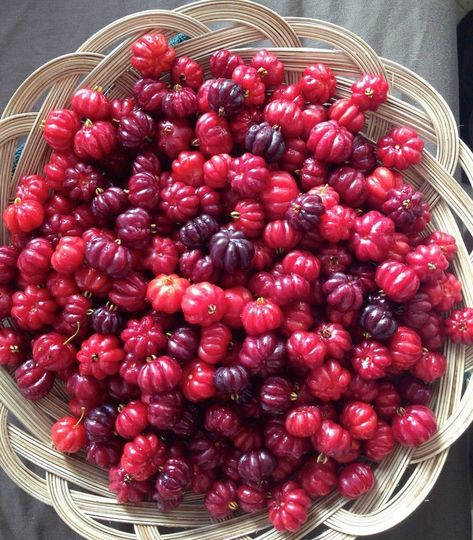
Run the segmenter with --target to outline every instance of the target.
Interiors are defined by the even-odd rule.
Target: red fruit
[[[260,390],[260,398],[261,406],[264,411],[273,415],[275,414],[282,413],[289,409],[296,397],[296,395],[293,391],[293,386],[288,380],[281,377],[269,377],[263,383]]]
[[[378,141],[378,146],[377,157],[385,167],[394,167],[400,170],[406,169],[410,165],[419,163],[422,157],[422,152],[424,147],[424,143],[415,130],[406,126],[401,126],[393,129],[385,136]]]
[[[337,458],[339,456],[345,454],[351,449],[352,439],[348,431],[338,424],[331,420],[323,420],[323,421],[319,430],[312,439],[312,444],[317,451],[328,456]]]
[[[215,364],[223,360],[226,356],[231,345],[232,337],[232,333],[226,325],[222,323],[216,323],[207,327],[202,330],[198,353],[200,359],[210,364]]]
[[[120,409],[115,421],[115,429],[118,435],[126,439],[132,439],[141,434],[145,430],[148,425],[148,409],[146,405],[139,401],[132,401]]]
[[[42,204],[44,204],[48,197],[48,186],[46,180],[42,177],[38,175],[28,175],[22,177],[18,186],[15,192],[15,198],[19,198],[23,200],[34,200]]]
[[[374,436],[377,426],[378,418],[372,406],[362,401],[350,401],[345,403],[340,415],[341,424],[349,431],[351,436],[356,439],[370,439]]]
[[[130,61],[133,67],[139,71],[143,77],[147,77],[155,79],[159,79],[162,74],[170,69],[176,55],[175,50],[169,45],[165,36],[161,34],[146,34],[142,36],[131,45],[132,56]]]
[[[245,106],[258,106],[263,104],[265,100],[265,85],[262,81],[258,70],[253,67],[240,64],[236,67],[232,73],[231,78],[243,89],[245,97]]]
[[[259,297],[256,301],[250,302],[244,308],[241,315],[243,326],[248,335],[252,336],[269,332],[279,327],[282,323],[283,315],[280,308],[274,303],[269,300]]]
[[[329,107],[329,119],[337,121],[339,125],[344,127],[354,134],[362,130],[365,122],[365,116],[362,109],[352,101],[348,99],[338,99]]]
[[[299,174],[302,167],[309,154],[305,142],[302,138],[290,138],[285,141],[285,148],[279,160],[279,167],[285,171],[295,174]]]
[[[356,217],[356,212],[350,208],[349,208],[336,204],[331,207],[326,209],[325,213],[320,218],[319,231],[322,238],[332,243],[337,243],[343,240],[348,240],[352,234],[352,230],[357,220]],[[313,193],[313,189],[308,193]]]
[[[303,129],[302,136],[304,140],[307,140],[311,130],[314,126],[329,119],[327,109],[323,105],[317,104],[309,105],[302,111],[302,119]]]
[[[317,367],[322,364],[327,350],[326,346],[318,334],[313,332],[299,331],[295,331],[287,341],[287,349],[290,360],[297,364],[301,364],[311,369]]]
[[[366,74],[358,81],[352,85],[352,94],[351,101],[357,105],[363,110],[375,110],[386,101],[389,88],[388,83],[381,77],[370,74]]]
[[[124,348],[125,352],[132,354],[134,358],[142,360],[158,353],[166,345],[166,339],[163,333],[161,326],[155,322],[152,316],[148,315],[138,319],[133,319],[129,320],[125,329],[121,332],[120,336],[124,344]]]
[[[360,171],[366,175],[372,173],[377,164],[374,145],[361,135],[356,135],[353,141],[352,148],[352,153],[348,164],[352,167]]]
[[[183,87],[179,84],[175,84],[172,89],[165,93],[162,100],[162,110],[166,117],[172,119],[183,119],[192,116],[197,112],[198,106],[197,97],[194,91],[188,87]]]
[[[51,265],[58,273],[65,274],[73,273],[81,267],[85,256],[85,242],[79,237],[67,237],[67,236],[60,239],[58,244],[54,252],[51,257]]]
[[[350,499],[355,499],[368,492],[374,487],[376,481],[373,473],[369,465],[362,463],[354,462],[342,469],[338,476],[338,490],[343,497]]]
[[[266,377],[277,374],[283,366],[285,359],[285,345],[284,340],[273,333],[267,333],[254,337],[247,336],[243,342],[242,348],[239,354],[239,362],[250,371],[251,374],[259,374],[263,377]]]
[[[182,394],[177,390],[173,390],[168,392],[162,392],[151,397],[148,406],[148,420],[153,426],[160,430],[164,430],[171,429],[179,420],[182,416],[184,411],[183,400]]]
[[[269,123],[272,127],[277,126],[281,131],[284,137],[289,138],[301,136],[303,126],[301,121],[302,117],[302,112],[299,106],[294,103],[289,101],[276,99],[268,103],[264,110],[264,121]]]
[[[197,196],[195,188],[179,182],[175,182],[161,191],[161,197],[162,199],[160,208],[171,221],[184,222],[193,217],[198,213],[200,201],[198,196]]]
[[[228,480],[224,481],[217,481],[213,483],[211,488],[205,493],[204,504],[211,517],[215,519],[222,519],[230,516],[238,507],[236,491],[236,486],[232,481]]]
[[[437,380],[444,376],[447,369],[447,360],[442,353],[424,350],[421,357],[414,366],[410,370],[412,374],[425,383],[429,383]]]
[[[451,273],[446,273],[439,281],[423,284],[422,291],[427,294],[428,300],[433,308],[437,311],[448,311],[453,308],[454,305],[462,300],[462,286],[460,281]]]
[[[29,400],[39,400],[43,398],[49,393],[53,386],[55,380],[55,376],[53,372],[47,371],[35,363],[34,360],[30,359],[22,363],[14,372],[14,377],[19,390],[23,397]]]
[[[306,280],[297,274],[282,274],[274,279],[270,294],[270,299],[280,306],[287,305],[293,301],[300,300],[307,297],[310,292],[310,285],[307,280]]]
[[[320,428],[322,421],[322,417],[317,407],[313,406],[299,406],[289,411],[285,420],[285,428],[290,435],[297,437],[310,437],[316,434]]]
[[[203,167],[205,163],[205,160],[203,156],[200,152],[192,152],[186,151],[179,154],[178,158],[172,162],[172,176],[175,181],[183,182],[185,184],[197,187],[203,184]]]
[[[232,157],[224,153],[215,155],[205,162],[202,168],[203,172],[203,180],[205,184],[214,189],[226,187],[229,168],[232,161]]]
[[[290,481],[273,490],[271,499],[268,504],[268,512],[269,518],[275,528],[279,531],[284,531],[297,532],[308,519],[308,513],[311,503],[310,498],[304,490],[295,481]]]
[[[420,359],[422,355],[422,349],[421,338],[415,331],[408,327],[403,326],[399,326],[397,330],[390,340],[390,348],[392,360],[392,365],[395,369],[402,370],[406,370],[412,368]]]
[[[157,277],[148,283],[146,296],[156,311],[162,311],[170,314],[175,313],[181,309],[181,305],[185,294],[189,286],[189,281],[174,274],[167,275],[162,274]]]
[[[322,290],[327,296],[326,299],[327,304],[337,310],[344,313],[359,309],[363,302],[363,292],[359,280],[350,275],[339,273],[335,273],[330,275],[323,285]]]
[[[273,54],[265,49],[260,49],[252,58],[250,62],[250,66],[256,69],[267,88],[280,85],[282,83],[284,76],[284,64]]]
[[[187,365],[183,370],[181,382],[181,389],[186,399],[193,402],[197,402],[211,397],[215,395],[216,391],[214,379],[215,368],[214,367],[199,360],[195,360]]]
[[[13,318],[20,328],[24,330],[37,330],[46,325],[52,324],[57,306],[49,293],[46,289],[41,289],[36,286],[29,285],[22,291],[15,292],[12,297],[13,305],[11,312]]]
[[[435,416],[431,409],[423,405],[411,405],[405,408],[399,408],[392,421],[392,428],[394,439],[403,446],[410,447],[415,447],[419,446],[431,438],[437,429],[437,424]]]
[[[305,99],[311,103],[318,104],[324,104],[334,95],[337,83],[334,75],[331,69],[325,64],[320,63],[306,67],[303,74],[300,84],[301,91]]]
[[[13,281],[15,277],[17,265],[18,251],[14,246],[0,246],[0,285],[10,285]]]
[[[340,167],[330,175],[328,182],[339,194],[342,202],[353,208],[359,207],[365,202],[366,196],[366,181],[362,172],[350,167]]]
[[[433,243],[428,245],[419,245],[412,251],[406,255],[406,262],[417,274],[421,281],[428,281],[435,282],[442,278],[444,271],[449,267],[449,262],[443,254],[439,245]]]
[[[189,286],[186,290],[182,299],[181,308],[187,321],[192,324],[197,324],[206,327],[222,319],[225,313],[226,308],[225,295],[223,290],[219,287],[207,282],[204,282]]]
[[[389,300],[396,302],[405,302],[412,298],[416,293],[420,284],[418,276],[412,268],[403,263],[392,261],[386,261],[376,268],[375,279],[377,286],[383,290]]]
[[[29,284],[34,285],[38,285],[45,282],[49,271],[51,258],[53,251],[50,243],[46,240],[42,238],[34,238],[28,242],[21,252],[17,260],[17,266],[24,281]]]
[[[72,151],[63,153],[52,151],[49,162],[45,165],[44,170],[49,189],[61,190],[65,177],[66,170],[76,165],[78,160]],[[68,209],[61,213],[67,213],[73,210],[72,208]],[[62,204],[66,204],[67,200],[66,201],[62,200]],[[54,197],[58,197],[57,193]]]
[[[99,297],[103,297],[107,295],[112,285],[111,280],[107,275],[91,267],[84,266],[75,272],[75,279],[79,289],[84,292],[89,292]]]
[[[306,381],[310,390],[314,396],[324,401],[338,400],[346,390],[350,383],[351,376],[349,371],[343,368],[337,360],[327,360],[324,364],[311,370]]]
[[[168,356],[160,356],[158,357],[149,357],[141,369],[138,378],[138,385],[143,393],[152,395],[157,393],[170,391],[177,386],[181,379],[182,371],[180,365],[175,359]]]
[[[56,332],[51,332],[40,336],[33,342],[32,354],[33,359],[39,366],[48,371],[60,371],[66,369],[75,363],[76,355],[76,349],[70,342],[72,338],[68,338]]]
[[[225,49],[221,49],[214,52],[210,58],[210,70],[214,78],[231,78],[232,74],[236,67],[244,64],[243,58]]]
[[[234,468],[236,469],[241,452],[248,452],[259,449],[263,446],[263,440],[262,435],[258,427],[252,424],[242,424],[236,434],[232,437],[232,441],[238,452],[238,459],[235,460]],[[245,416],[250,416],[255,417],[256,413],[261,417],[261,410],[257,404],[257,411],[251,410],[249,414],[244,409]],[[239,475],[237,470],[235,470],[235,480],[239,480]],[[252,402],[250,402],[247,407],[251,409]],[[228,467],[226,472],[228,473]]]
[[[195,127],[195,133],[199,141],[199,150],[208,158],[216,154],[224,153],[228,153],[232,150],[233,142],[228,123],[225,119],[214,112],[209,112],[199,117]]]
[[[301,239],[302,233],[292,228],[289,224],[287,220],[279,219],[278,220],[272,221],[267,224],[263,232],[263,240],[266,246],[272,249],[276,249],[288,251],[295,247]]]
[[[240,199],[237,203],[234,209],[230,214],[234,224],[235,229],[240,230],[248,237],[252,238],[260,235],[263,228],[264,228],[265,216],[264,210],[262,204],[250,199]]]
[[[76,91],[71,98],[71,105],[73,110],[81,117],[87,118],[94,121],[99,120],[103,120],[110,116],[111,112],[111,108],[108,99],[98,87],[96,88],[83,88]]]
[[[342,359],[348,351],[352,350],[352,341],[350,333],[338,323],[323,323],[318,326],[316,330],[323,342],[325,343],[327,351],[327,357],[338,359]]]
[[[80,119],[76,112],[66,109],[58,109],[49,112],[46,118],[43,130],[43,137],[49,146],[55,150],[61,152],[70,151],[73,147],[75,134],[81,127]]]
[[[258,195],[265,188],[269,181],[270,175],[263,158],[259,156],[255,156],[249,153],[246,153],[241,156],[233,160],[230,166],[228,173],[232,189],[244,197],[253,197]]]
[[[468,345],[473,344],[473,309],[467,307],[462,309],[453,311],[450,316],[446,319],[445,326],[445,331],[446,333],[454,343],[462,343]]]
[[[171,78],[174,84],[178,83],[196,90],[202,85],[204,77],[204,72],[199,63],[186,56],[182,56],[174,61],[171,67]]]
[[[226,437],[233,437],[238,431],[240,427],[240,419],[238,413],[233,409],[223,405],[213,404],[208,406],[205,412],[205,417],[204,426],[207,431],[220,434]]]
[[[392,428],[385,422],[379,419],[376,430],[372,438],[364,442],[363,447],[363,452],[366,457],[372,461],[379,462],[392,453],[394,449],[395,443]]]
[[[326,496],[336,488],[337,484],[337,468],[335,462],[331,459],[320,456],[316,460],[313,457],[309,458],[300,471],[298,475],[298,479],[302,487],[308,495],[314,498]]]
[[[71,416],[64,416],[57,421],[51,428],[51,437],[54,447],[61,452],[66,453],[75,453],[77,452],[86,445],[86,432],[81,420]]]
[[[85,251],[85,260],[91,267],[105,273],[113,278],[123,278],[130,272],[132,263],[130,251],[126,247],[122,246],[120,240],[111,240],[105,237],[98,237],[93,240],[86,242]]]
[[[189,150],[194,139],[194,131],[190,126],[187,120],[183,119],[163,119],[158,121],[156,127],[156,136],[155,140],[157,149],[171,159],[175,159],[181,151]]]
[[[350,156],[353,142],[353,135],[345,128],[333,120],[330,120],[316,125],[311,131],[307,143],[307,148],[313,153],[314,157],[324,162],[333,163],[340,163],[346,160]]]
[[[363,261],[374,260],[372,261],[380,262],[384,260],[394,241],[394,234],[395,226],[393,221],[376,211],[370,211],[355,220],[355,223],[353,228],[354,232],[350,242],[350,247],[355,253],[358,260]]]
[[[409,238],[404,234],[395,232],[393,236],[393,242],[387,254],[387,259],[399,262],[406,262],[406,257],[410,252],[412,248],[409,242]]]
[[[24,339],[22,334],[11,328],[0,328],[0,365],[13,368],[17,367],[20,362],[24,360],[24,356],[25,352],[24,347]]]
[[[120,503],[135,503],[143,501],[149,493],[151,487],[148,481],[138,481],[128,474],[122,466],[118,465],[111,468],[109,472],[109,480],[110,478],[109,488],[111,492],[116,493],[117,501]]]
[[[134,438],[134,440],[125,444],[120,463],[127,473],[137,480],[140,481],[146,480],[158,471],[159,466],[163,464],[165,460],[165,456],[166,448],[161,440],[155,434],[149,434],[145,435],[140,435]]]
[[[267,503],[267,496],[263,489],[252,485],[243,484],[238,487],[236,492],[238,504],[241,509],[246,512],[256,512],[265,508]]]
[[[86,160],[101,160],[113,153],[116,147],[117,136],[115,127],[109,122],[103,121],[92,122],[88,119],[74,137],[74,152],[79,159]]]
[[[269,180],[266,186],[260,194],[260,199],[264,207],[266,217],[271,220],[284,218],[292,202],[299,194],[299,189],[292,175],[286,172],[280,171],[271,172]]]
[[[401,398],[394,385],[389,382],[381,382],[378,386],[378,393],[374,400],[375,410],[379,417],[389,420],[393,417],[400,404]]]
[[[363,379],[370,380],[375,380],[385,376],[387,368],[391,365],[392,361],[391,355],[389,349],[376,341],[371,341],[365,340],[355,347],[351,359],[352,366],[355,370]]]
[[[112,335],[94,334],[81,344],[81,348],[77,354],[77,359],[79,363],[79,370],[82,375],[91,375],[100,380],[117,373],[120,368],[120,363],[125,357],[124,351],[120,348],[120,344],[118,338]]]
[[[403,187],[403,183],[402,176],[397,172],[385,167],[377,167],[366,179],[367,200],[368,204],[374,208],[379,209],[388,198],[388,194],[391,189],[399,189]]]
[[[447,233],[440,231],[435,231],[428,236],[428,237],[424,239],[426,245],[432,244],[436,244],[440,247],[443,254],[449,262],[452,262],[454,258],[458,248],[457,247],[455,238]]]
[[[294,273],[311,282],[317,279],[320,273],[320,263],[318,259],[308,251],[302,251],[296,250],[288,253],[284,258],[282,262],[284,272],[288,274]]]
[[[3,216],[3,220],[8,230],[13,234],[28,233],[39,227],[43,223],[44,217],[44,211],[40,202],[32,199],[23,200],[16,198],[13,203],[6,207]]]
[[[176,269],[179,259],[176,243],[172,240],[168,238],[155,235],[152,240],[151,244],[145,252],[145,257],[143,264],[145,268],[151,270],[155,277],[161,274],[172,274]]]

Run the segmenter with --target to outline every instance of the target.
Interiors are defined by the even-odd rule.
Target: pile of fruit
[[[307,519],[312,500],[335,491],[352,500],[374,488],[373,468],[399,445],[414,447],[427,441],[438,428],[429,404],[433,383],[446,372],[447,360],[441,351],[446,336],[465,344],[473,343],[473,308],[451,311],[462,298],[460,281],[448,270],[457,250],[454,237],[441,231],[426,232],[431,213],[422,193],[403,180],[400,171],[420,161],[424,144],[412,128],[396,127],[374,145],[361,135],[367,112],[376,110],[387,98],[388,84],[380,77],[367,74],[353,85],[350,99],[334,99],[337,82],[330,68],[323,63],[307,66],[297,84],[284,84],[284,64],[270,52],[260,49],[247,64],[236,54],[220,49],[210,57],[210,80],[196,61],[176,54],[163,35],[147,34],[132,44],[131,65],[141,74],[128,98],[109,100],[101,88],[82,88],[73,94],[69,108],[51,111],[44,121],[44,138],[53,151],[43,173],[23,176],[3,217],[12,243],[0,248],[0,315],[11,323],[0,330],[0,364],[12,369],[21,394],[32,401],[46,397],[56,379],[63,381],[70,395],[70,415],[57,420],[51,431],[55,448],[69,454],[85,449],[87,462],[109,470],[110,489],[122,503],[153,499],[162,512],[178,507],[186,490],[204,494],[204,504],[213,519],[266,509],[276,529],[297,531]]]

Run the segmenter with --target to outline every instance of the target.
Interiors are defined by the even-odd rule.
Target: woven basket
[[[41,123],[49,110],[66,106],[74,89],[84,85],[105,87],[113,98],[128,95],[137,75],[129,70],[130,44],[143,33],[150,31],[163,32],[170,37],[182,32],[191,38],[175,46],[179,55],[189,55],[207,68],[210,54],[220,48],[231,48],[248,60],[255,49],[247,46],[266,39],[286,66],[288,82],[295,82],[306,65],[323,61],[332,68],[338,79],[337,97],[348,97],[352,80],[364,73],[380,74],[390,82],[391,92],[387,103],[368,116],[365,135],[374,142],[394,124],[406,124],[416,129],[430,144],[422,163],[408,170],[405,177],[425,194],[432,211],[432,227],[448,231],[455,236],[459,245],[459,252],[453,264],[454,272],[463,283],[465,304],[473,306],[473,269],[471,259],[457,225],[459,220],[473,236],[473,203],[452,176],[459,163],[471,181],[473,177],[473,156],[459,137],[453,114],[440,95],[425,81],[404,67],[378,57],[371,48],[353,33],[332,24],[312,19],[282,18],[269,9],[245,0],[210,0],[187,5],[174,11],[155,10],[135,14],[114,22],[90,38],[74,53],[54,59],[37,70],[18,89],[8,104],[0,121],[0,192],[2,207],[7,205],[22,174],[42,171],[50,152],[42,138]],[[109,491],[106,473],[87,464],[82,456],[66,457],[51,448],[50,427],[54,420],[67,413],[67,395],[59,384],[49,396],[36,404],[23,400],[8,372],[0,368],[0,465],[19,486],[33,496],[52,506],[63,520],[82,536],[92,539],[126,539],[207,540],[246,539],[271,540],[286,537],[271,528],[264,514],[241,515],[219,523],[208,518],[200,497],[189,494],[180,508],[167,514],[158,513],[154,504],[119,505]],[[380,532],[401,522],[424,500],[439,475],[447,456],[449,447],[467,428],[473,417],[473,383],[464,384],[466,373],[473,368],[473,349],[447,343],[448,371],[438,386],[432,404],[439,420],[439,430],[427,443],[414,450],[399,448],[378,467],[376,489],[347,507],[347,501],[334,494],[315,503],[302,530],[290,538],[346,539]],[[301,40],[310,45],[323,42],[336,49],[302,47]],[[17,164],[14,152],[26,136],[26,143]],[[208,23],[230,22],[217,30],[209,30]],[[27,467],[31,464],[45,471],[44,476],[39,476]],[[41,108],[36,107],[38,96],[45,96]],[[1,230],[2,243],[7,242],[7,232]],[[117,525],[117,529],[104,525],[103,520]],[[12,421],[15,416],[22,427]]]

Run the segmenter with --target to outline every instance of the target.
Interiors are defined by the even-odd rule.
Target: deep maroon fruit
[[[275,467],[276,463],[275,458],[265,448],[260,450],[255,450],[243,454],[240,458],[238,464],[238,472],[243,480],[255,483],[258,483],[270,477]]]
[[[199,344],[199,336],[197,330],[188,326],[183,326],[176,329],[168,335],[167,353],[171,356],[175,358],[181,363],[187,363],[196,357]]]
[[[217,390],[229,396],[238,394],[247,387],[250,381],[250,376],[247,369],[241,365],[236,365],[234,366],[226,366],[218,368],[215,373],[215,383]]]
[[[210,241],[210,256],[213,263],[216,267],[224,270],[229,273],[233,273],[239,270],[244,270],[250,268],[252,259],[254,255],[254,246],[252,241],[248,239],[242,231],[228,229],[224,229],[213,235]]]
[[[95,332],[105,334],[118,334],[122,331],[125,324],[124,318],[115,305],[111,304],[107,304],[106,306],[101,306],[94,310],[91,317],[92,327]]]
[[[110,404],[105,404],[91,410],[84,420],[84,426],[86,430],[88,440],[91,442],[106,442],[111,439],[115,428],[115,420],[118,413],[117,408]]]
[[[230,118],[234,116],[243,109],[244,103],[244,98],[243,89],[231,79],[227,79],[219,78],[210,83],[208,93],[208,102],[210,109],[227,118]]]
[[[285,144],[284,139],[280,130],[271,125],[267,122],[252,125],[248,130],[245,137],[245,149],[249,152],[255,155],[262,156],[269,163],[277,161],[281,158],[285,150]]]
[[[321,198],[317,195],[308,193],[299,195],[296,199],[292,201],[286,213],[286,218],[291,227],[299,231],[308,231],[315,228],[319,224],[321,215],[324,213],[325,209]]]
[[[369,465],[363,463],[355,462],[348,465],[339,473],[338,480],[338,489],[341,495],[349,499],[355,499],[368,492],[375,486],[375,477]]]
[[[215,218],[209,215],[201,214],[201,215],[186,222],[181,228],[179,232],[179,239],[187,248],[198,248],[207,244],[212,236],[218,231],[219,225]]]
[[[34,362],[34,360],[30,359],[21,364],[15,371],[14,376],[20,392],[26,399],[33,400],[40,400],[48,394],[54,384],[55,374],[51,371],[47,371]]]
[[[373,338],[382,340],[390,338],[396,331],[398,326],[390,308],[374,304],[368,304],[361,312],[359,321],[362,329],[370,334]]]

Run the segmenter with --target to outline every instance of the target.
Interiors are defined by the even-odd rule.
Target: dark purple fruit
[[[30,400],[38,400],[43,398],[50,392],[55,380],[55,375],[52,371],[47,371],[35,363],[34,360],[31,359],[26,361],[15,370],[14,377],[22,396]]]
[[[397,323],[391,311],[383,307],[376,305],[367,305],[362,310],[359,321],[362,329],[376,339],[381,340],[390,338],[397,331]]]
[[[391,309],[391,304],[384,293],[374,293],[369,295],[368,294],[367,303],[367,304],[371,305],[375,305],[386,309]]]
[[[323,285],[322,290],[327,296],[326,300],[329,305],[335,309],[342,312],[352,311],[360,308],[363,302],[363,291],[359,279],[347,274],[339,272],[330,275]]]
[[[248,386],[250,380],[250,376],[247,369],[244,366],[238,365],[226,366],[218,368],[215,373],[215,384],[218,391],[228,395],[237,395]]]
[[[105,220],[119,214],[125,210],[128,204],[128,197],[124,190],[118,187],[115,186],[108,188],[104,191],[100,189],[98,191],[91,203],[91,210],[98,220]]]
[[[213,235],[210,241],[210,256],[213,263],[217,268],[220,268],[229,273],[235,272],[239,270],[245,270],[250,268],[252,259],[255,251],[254,246],[252,241],[248,239],[242,231],[228,229],[224,229]]]
[[[171,458],[166,461],[160,474],[158,475],[155,486],[156,492],[160,498],[167,500],[172,499],[180,496],[190,485],[192,478],[192,468],[186,459],[180,458]]]
[[[244,453],[240,458],[238,464],[238,471],[242,479],[254,483],[258,483],[270,477],[276,465],[276,461],[270,452],[264,449],[260,449]]]
[[[416,378],[411,376],[404,376],[399,382],[396,387],[401,396],[402,401],[409,404],[424,405],[428,403],[433,395],[432,386],[424,383]]]
[[[118,412],[117,407],[111,404],[105,404],[91,410],[86,417],[84,421],[84,425],[89,443],[90,442],[107,442],[112,438],[115,428],[115,422]]]
[[[152,142],[156,128],[156,124],[152,117],[141,110],[134,110],[128,115],[121,119],[120,122],[117,133],[117,137],[120,144],[127,149],[137,149],[144,144]]]
[[[286,353],[285,340],[274,333],[268,333],[253,337],[249,336],[244,339],[239,355],[239,360],[241,364],[249,370],[252,375],[259,375],[264,378],[275,375],[281,370],[285,363],[286,359]]]
[[[231,79],[220,78],[215,80],[210,84],[208,92],[208,102],[210,109],[227,118],[231,118],[237,114],[243,109],[245,100],[243,89]]]
[[[419,329],[426,325],[427,325],[432,309],[432,304],[430,303],[429,296],[425,293],[418,293],[406,303],[399,306],[399,315],[403,324],[414,329]]]
[[[204,470],[211,470],[223,464],[228,448],[226,444],[224,444],[223,440],[215,440],[202,433],[200,433],[192,440],[189,446],[190,456],[192,462]]]
[[[374,145],[367,140],[362,135],[358,135],[353,139],[352,148],[352,153],[348,162],[349,166],[360,171],[365,175],[370,174],[375,168],[377,164]]]
[[[116,220],[115,226],[118,237],[124,245],[133,249],[144,249],[150,243],[152,234],[151,225],[151,217],[145,209],[141,208],[130,208],[118,216]]]
[[[189,248],[198,248],[207,244],[210,239],[219,229],[219,225],[215,218],[207,214],[203,214],[186,222],[181,228],[179,232],[179,238],[184,245]]]
[[[103,334],[119,334],[123,329],[125,325],[124,318],[115,305],[109,303],[105,306],[102,306],[94,310],[91,317],[92,327],[95,332]]]
[[[301,194],[294,200],[292,202],[286,213],[286,218],[290,226],[296,230],[306,232],[316,227],[320,223],[320,218],[324,212],[325,208],[320,197],[314,194]]]
[[[398,189],[391,189],[387,195],[387,199],[382,206],[382,212],[394,221],[398,230],[402,232],[409,233],[418,218],[422,217],[428,205],[424,202],[424,195],[408,184],[404,184],[404,186]]]
[[[280,130],[271,125],[267,122],[252,125],[248,130],[245,137],[245,147],[247,151],[255,155],[261,156],[268,162],[274,162],[280,159],[285,150],[285,144],[284,139]]]
[[[86,458],[88,462],[101,468],[107,469],[119,463],[123,449],[124,443],[118,439],[113,439],[107,442],[93,442],[88,445],[86,449]]]
[[[155,395],[150,399],[148,407],[148,419],[151,425],[155,426],[158,430],[167,430],[172,428],[182,416],[184,410],[183,405],[183,398],[181,393],[174,389],[173,391],[165,392]]]
[[[166,335],[168,338],[167,353],[181,363],[187,363],[196,357],[199,344],[199,335],[196,329],[186,326],[178,328],[171,333]]]
[[[283,413],[293,406],[293,402],[297,399],[297,394],[293,393],[293,386],[288,380],[282,377],[269,377],[263,383],[260,390],[260,400],[262,408],[264,411],[273,415]]]

